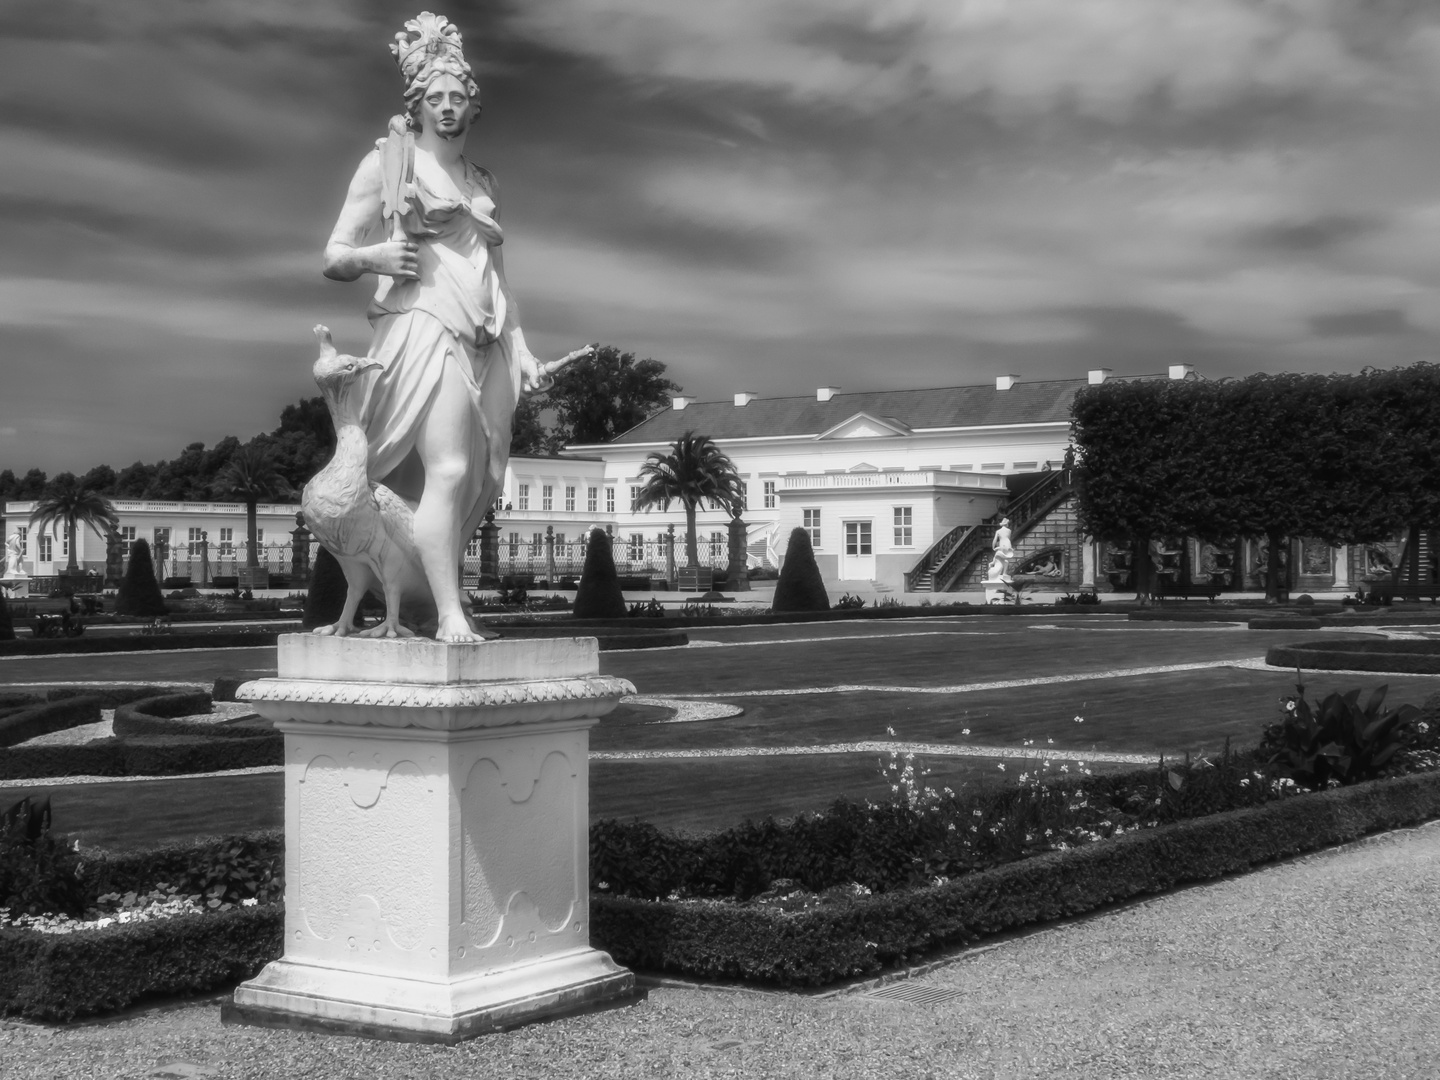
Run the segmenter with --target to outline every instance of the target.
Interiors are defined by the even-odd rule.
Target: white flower
[[[971,729],[967,728],[963,728],[961,732],[962,735],[967,736],[971,734]]]
[[[256,898],[248,898],[241,901],[241,906],[246,907],[252,907],[257,905],[258,901]]]
[[[1002,771],[1004,771],[1006,766],[1003,762],[997,764],[997,768]]]
[[[1078,715],[1074,717],[1074,723],[1083,723],[1084,719],[1082,716]]]

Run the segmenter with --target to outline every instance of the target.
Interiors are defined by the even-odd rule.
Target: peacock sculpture
[[[343,612],[337,622],[317,628],[314,633],[341,636],[353,633],[363,637],[411,637],[415,632],[399,620],[421,628],[434,626],[436,610],[414,541],[414,508],[386,486],[371,482],[367,469],[368,443],[361,421],[365,373],[383,366],[374,359],[338,354],[327,327],[318,324],[313,331],[321,346],[312,373],[333,419],[337,446],[331,461],[304,486],[302,508],[306,525],[324,547],[336,557],[346,575],[347,593]],[[363,596],[372,590],[383,598],[386,610],[382,623],[355,633],[352,624]]]

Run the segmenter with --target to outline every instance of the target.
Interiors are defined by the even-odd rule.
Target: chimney
[[[1170,380],[1184,380],[1190,373],[1193,370],[1191,365],[1181,364],[1177,365],[1170,365],[1168,371]]]
[[[840,388],[832,386],[822,386],[817,388],[816,393],[816,400],[820,402],[830,401]]]
[[[1088,381],[1090,385],[1099,385],[1105,382],[1112,372],[1112,369],[1107,368],[1089,369],[1088,376]]]
[[[735,407],[742,407],[747,405],[759,396],[753,392],[743,391],[734,394],[733,401]]]
[[[996,377],[995,384],[997,391],[1007,391],[1012,388],[1018,379],[1018,376],[1012,375],[1001,375]]]
[[[692,397],[681,395],[675,395],[671,397],[672,409],[676,411],[683,411],[692,401]]]

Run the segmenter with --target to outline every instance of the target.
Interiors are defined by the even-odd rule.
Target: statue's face
[[[420,102],[419,115],[423,129],[445,138],[462,137],[468,129],[471,116],[470,99],[465,86],[460,80],[450,74],[442,74],[429,83]]]

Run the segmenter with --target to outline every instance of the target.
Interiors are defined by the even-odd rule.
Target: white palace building
[[[1096,369],[1086,379],[1030,381],[1005,375],[983,385],[853,393],[826,386],[804,396],[765,398],[745,391],[728,400],[703,402],[684,396],[608,444],[568,446],[559,457],[512,457],[496,514],[500,574],[531,574],[554,585],[580,571],[585,533],[595,525],[611,531],[619,573],[664,580],[683,559],[684,509],[634,511],[644,460],[688,431],[711,437],[734,462],[747,490],[747,551],[751,566],[779,566],[793,528],[808,529],[823,577],[837,590],[899,593],[975,589],[983,576],[996,516],[1002,509],[1011,519],[1019,571],[1043,589],[1121,591],[1131,588],[1126,559],[1079,535],[1066,465],[1073,395],[1085,384],[1105,382],[1110,372]],[[240,504],[115,500],[124,540],[145,538],[162,558],[161,577],[189,577],[194,584],[228,583],[244,560],[245,516]],[[1151,553],[1173,586],[1215,586],[1224,591],[1256,588],[1257,545],[1244,539],[1220,548],[1179,538],[1159,544]],[[1348,590],[1387,571],[1400,553],[1392,544],[1346,549],[1298,539],[1289,553],[1294,588],[1310,592]],[[25,570],[37,579],[54,575],[69,560],[63,536],[31,536],[28,518],[35,504],[13,501],[4,507],[5,535],[20,534]],[[268,504],[260,506],[261,561],[283,585],[297,558],[295,504]],[[720,569],[727,563],[729,514],[707,506],[698,515],[701,561]],[[81,531],[78,560],[103,573],[107,544],[93,531]],[[482,541],[478,535],[466,551],[467,573],[478,576]],[[1187,366],[1174,366],[1168,378],[1194,378]]]

